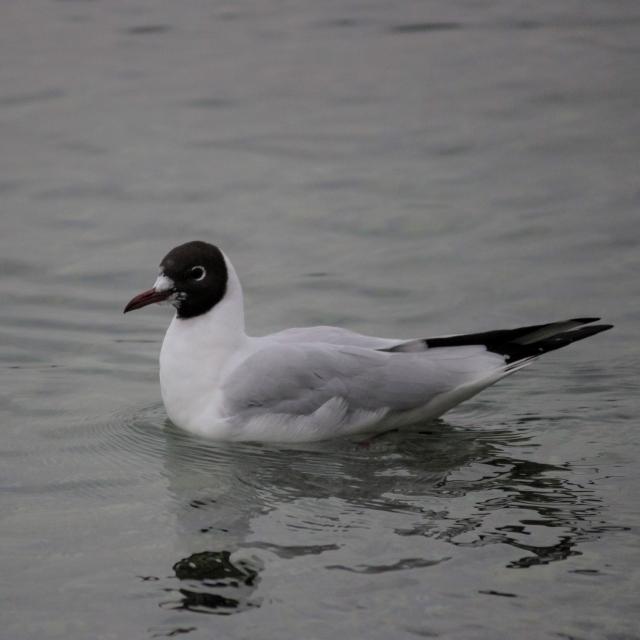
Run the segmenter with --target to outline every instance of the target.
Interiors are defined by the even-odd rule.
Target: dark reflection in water
[[[505,544],[520,550],[526,551],[528,555],[508,563],[506,568],[525,568],[557,561],[581,554],[577,547],[583,542],[597,538],[602,532],[622,529],[598,519],[602,504],[595,492],[569,479],[572,469],[570,464],[558,466],[496,455],[490,443],[486,443],[488,456],[476,461],[494,471],[470,482],[447,478],[439,485],[441,491],[462,496],[477,496],[473,515],[461,518],[451,518],[448,512],[432,513],[428,520],[410,529],[400,529],[395,532],[404,536],[419,535],[441,539],[460,547],[479,547],[494,544]],[[510,511],[529,512],[531,517],[516,519],[510,524],[493,527],[488,522],[498,513],[504,518]],[[542,530],[546,540],[551,535],[554,539],[550,544],[536,544],[535,540]],[[488,493],[498,491],[502,496],[483,498]],[[524,542],[524,536],[530,536],[531,542]]]
[[[336,569],[343,570],[355,573],[370,574],[377,574],[406,569],[413,569],[433,566],[449,559],[445,558],[437,560],[431,560],[420,558],[407,558],[390,565],[371,565],[353,568],[340,565],[328,565],[325,569]]]
[[[439,422],[427,432],[402,437],[390,436],[373,442],[368,448],[346,441],[297,446],[238,445],[215,443],[190,437],[167,424],[164,462],[182,541],[193,553],[173,566],[176,577],[190,585],[165,589],[179,592],[179,598],[163,606],[226,615],[259,605],[252,595],[257,585],[258,569],[249,564],[236,564],[229,551],[201,551],[205,549],[228,549],[259,553],[264,550],[286,559],[337,552],[346,545],[343,533],[355,528],[366,529],[380,511],[404,516],[406,526],[391,528],[388,533],[403,537],[420,536],[468,550],[489,545],[506,545],[526,554],[501,566],[521,569],[580,555],[579,545],[611,527],[598,520],[601,502],[593,490],[576,483],[571,464],[551,465],[521,458],[529,440],[528,425],[514,430],[478,431]],[[450,559],[440,551],[426,558],[411,555],[385,564],[374,558],[353,557],[353,564],[327,562],[323,567],[370,575],[430,567]],[[270,540],[257,540],[251,523],[272,513],[281,513]],[[315,544],[317,538],[330,534],[332,541]],[[309,544],[300,544],[300,535],[308,539]]]
[[[258,583],[258,569],[252,566],[245,560],[233,560],[229,551],[205,551],[194,554],[175,563],[173,568],[176,578],[189,586],[182,586],[177,589],[167,588],[166,591],[179,594],[177,599],[165,602],[161,605],[165,608],[223,615],[229,615],[258,605],[250,599]]]

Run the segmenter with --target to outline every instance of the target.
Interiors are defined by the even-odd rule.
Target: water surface
[[[640,8],[633,2],[510,3],[248,2],[54,1],[6,3],[0,27],[3,64],[0,69],[1,361],[2,636],[12,640],[175,637],[204,638],[555,638],[627,640],[638,637],[638,445],[639,309]],[[170,309],[148,309],[123,318],[125,302],[153,282],[160,259],[175,244],[197,238],[218,243],[230,255],[246,288],[248,325],[254,334],[313,323],[335,324],[380,335],[413,337],[507,327],[577,316],[604,315],[617,329],[546,357],[411,437],[380,439],[367,448],[346,441],[291,447],[212,443],[184,434],[167,422],[157,385],[157,354]]]

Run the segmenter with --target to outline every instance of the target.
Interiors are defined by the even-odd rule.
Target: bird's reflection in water
[[[255,589],[258,577],[258,568],[241,559],[232,560],[229,551],[202,551],[180,560],[174,564],[173,569],[176,577],[183,585],[176,590],[170,589],[177,597],[163,603],[164,608],[181,609],[203,613],[213,613],[224,615],[236,613],[257,604],[251,600],[251,595]]]
[[[591,489],[576,484],[570,464],[552,465],[527,460],[530,428],[489,431],[458,427],[439,421],[423,433],[382,438],[367,446],[343,441],[293,446],[212,443],[183,434],[169,425],[166,429],[165,465],[183,556],[173,566],[175,579],[163,590],[172,594],[163,606],[225,615],[261,605],[256,593],[262,566],[261,554],[271,553],[283,559],[333,553],[345,547],[346,532],[367,528],[381,510],[395,515],[402,525],[388,527],[389,536],[420,536],[452,544],[452,550],[498,544],[517,549],[523,555],[503,566],[519,569],[560,560],[579,553],[578,544],[599,534],[605,527],[597,520],[601,502]],[[389,570],[374,559],[363,564],[361,555],[356,568],[339,564],[344,569],[367,573]],[[320,566],[336,568],[336,563],[323,561]],[[394,571],[403,569],[403,560],[393,565]]]
[[[430,521],[411,528],[395,530],[401,536],[421,535],[445,540],[458,547],[478,547],[493,544],[505,544],[525,552],[525,556],[507,563],[507,568],[525,568],[565,559],[581,553],[577,548],[579,543],[593,538],[608,527],[597,520],[600,508],[600,501],[593,491],[571,481],[571,468],[568,464],[557,466],[497,455],[478,461],[490,472],[472,482],[451,478],[443,483],[442,490],[458,496],[477,495],[477,499],[469,516],[453,517],[446,511],[438,514]],[[509,523],[492,525],[492,521],[497,516]],[[509,511],[515,514],[510,518]]]

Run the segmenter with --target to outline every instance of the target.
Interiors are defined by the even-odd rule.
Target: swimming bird
[[[600,319],[588,317],[504,330],[407,340],[375,337],[332,326],[293,328],[261,337],[249,337],[245,331],[242,287],[233,265],[219,248],[203,241],[192,241],[173,248],[161,261],[159,274],[152,288],[134,297],[125,307],[124,313],[158,302],[170,301],[177,310],[165,335],[160,354],[160,382],[163,401],[172,423],[188,431],[221,440],[294,442],[322,440],[337,437],[375,434],[396,429],[408,429],[437,417],[506,376],[531,363],[541,355],[611,328],[609,324],[591,324]]]

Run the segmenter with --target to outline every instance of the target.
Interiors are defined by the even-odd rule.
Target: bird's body
[[[335,327],[294,328],[262,337],[248,337],[245,331],[242,289],[234,268],[222,252],[209,244],[197,242],[179,246],[162,261],[162,272],[154,288],[130,301],[127,311],[170,297],[179,309],[166,332],[160,355],[160,378],[163,401],[170,419],[181,428],[215,439],[265,441],[309,441],[362,434],[373,434],[396,428],[406,429],[434,418],[544,353],[611,327],[607,325],[584,326],[596,318],[584,318],[511,330],[414,340],[387,339],[368,336]]]

